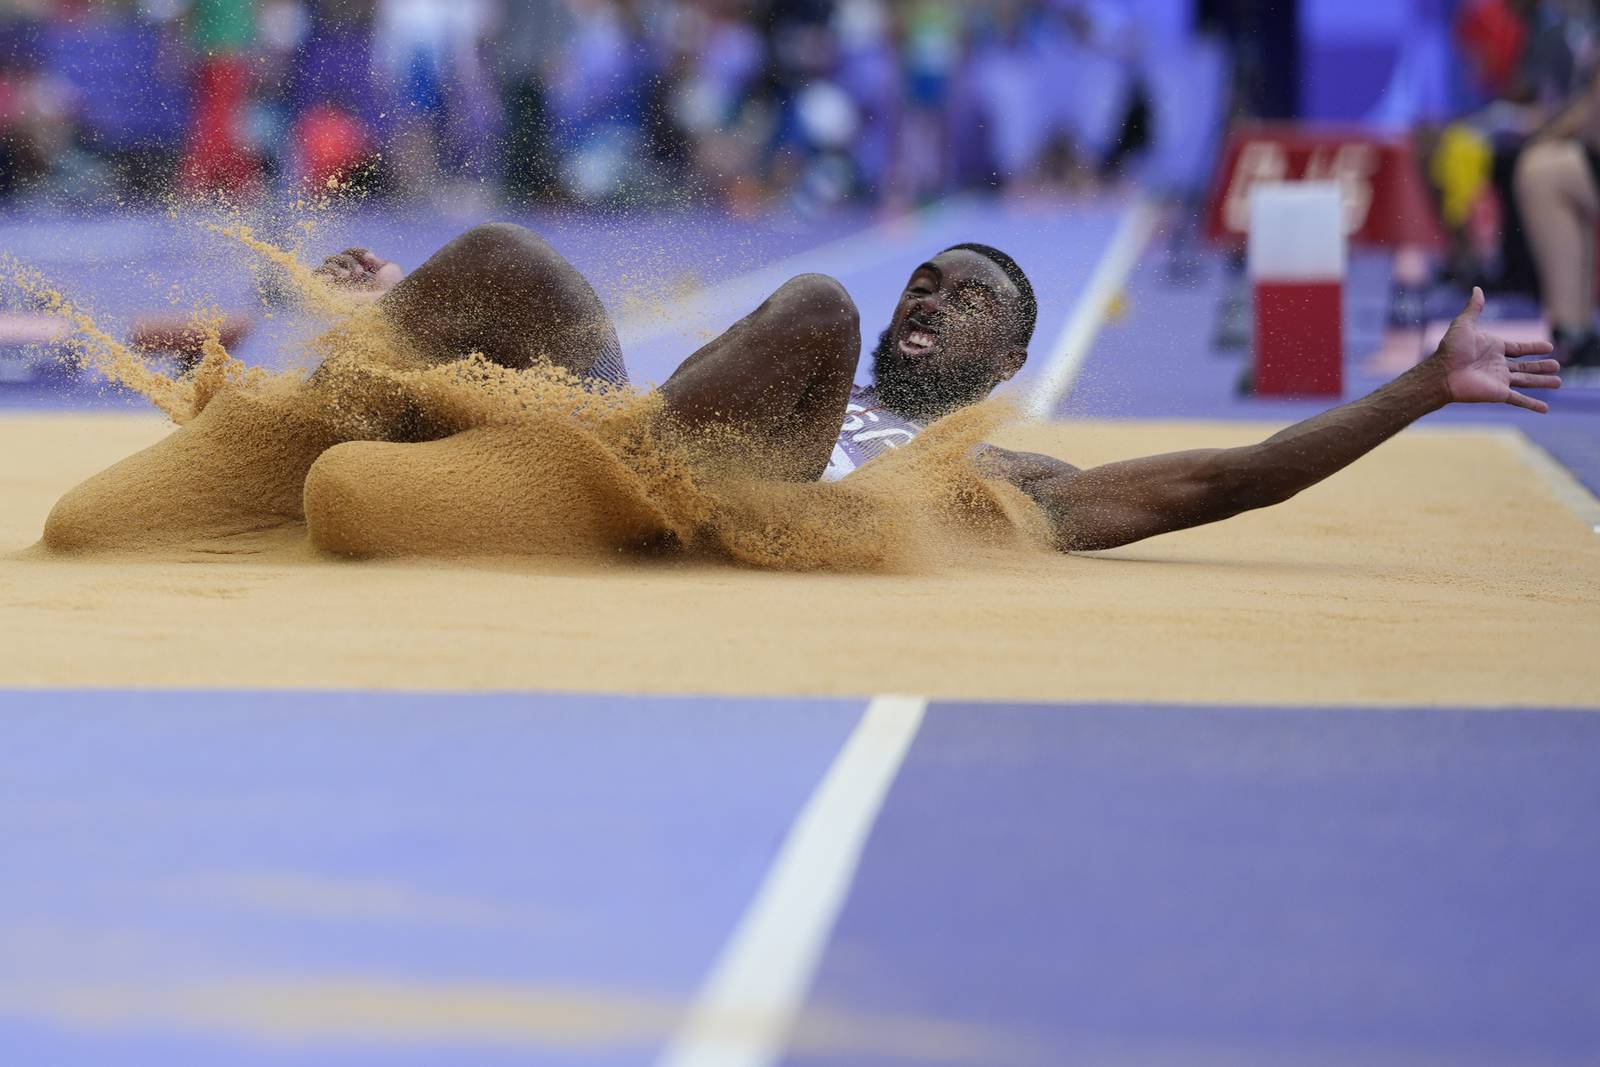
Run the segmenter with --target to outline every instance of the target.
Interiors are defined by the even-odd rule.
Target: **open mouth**
[[[898,346],[902,353],[913,356],[925,354],[936,347],[939,335],[937,331],[913,322],[908,324],[901,338]]]

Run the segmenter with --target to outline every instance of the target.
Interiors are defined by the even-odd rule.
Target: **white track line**
[[[1600,501],[1562,464],[1519,429],[1505,427],[1503,438],[1537,474],[1555,496],[1589,526],[1594,533],[1600,534]]]
[[[1087,357],[1115,298],[1122,289],[1154,232],[1160,213],[1154,203],[1140,196],[1130,206],[1046,357],[1043,371],[1028,396],[1024,409],[1031,418],[1048,418],[1069,392]]]
[[[853,878],[868,835],[924,715],[925,699],[882,695],[874,699],[791,828],[765,878],[700,991],[686,1019],[658,1063],[660,1067],[766,1067],[781,1058]]]
[[[857,233],[846,236],[700,290],[673,306],[669,315],[655,312],[632,315],[618,323],[618,332],[624,351],[681,331],[713,314],[726,315],[730,309],[750,309],[795,275],[814,272],[837,273],[872,266],[903,255],[908,239],[922,237],[928,230],[976,202],[972,195],[950,197],[915,214],[899,215]]]

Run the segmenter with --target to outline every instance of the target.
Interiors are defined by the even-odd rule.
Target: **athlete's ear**
[[[1016,346],[1007,350],[1002,359],[1000,381],[1008,381],[1017,374],[1023,366],[1027,358],[1028,353],[1025,347]]]

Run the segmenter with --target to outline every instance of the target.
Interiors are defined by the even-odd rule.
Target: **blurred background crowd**
[[[1273,5],[1245,0],[784,0],[28,0],[11,0],[0,19],[0,197],[123,203],[177,193],[247,196],[335,179],[377,196],[638,203],[694,196],[746,210],[782,197],[810,207],[858,200],[911,205],[972,186],[1081,188],[1116,179],[1138,165],[1178,191],[1203,182],[1220,120],[1229,112],[1288,117],[1293,111],[1292,71],[1269,57],[1289,55],[1292,28]]]
[[[820,212],[845,203],[907,208],[962,190],[1080,191],[1129,181],[1200,213],[1229,124],[1258,119],[1345,124],[1363,135],[1401,139],[1443,243],[1420,268],[1396,267],[1403,297],[1438,282],[1544,295],[1549,319],[1600,364],[1593,322],[1600,204],[1600,0],[674,0],[7,0],[0,8],[0,204],[27,211],[171,203],[175,197],[280,198],[313,191],[473,211],[487,204],[703,204],[745,213],[782,205]]]

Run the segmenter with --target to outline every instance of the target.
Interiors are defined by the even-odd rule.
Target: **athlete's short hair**
[[[954,245],[944,251],[964,250],[971,251],[987,258],[997,265],[1015,285],[1019,294],[1019,309],[1021,313],[1021,328],[1018,339],[1024,346],[1030,341],[1035,328],[1037,316],[1037,302],[1033,288],[1024,271],[1011,256],[996,248],[982,243],[968,242]]]

